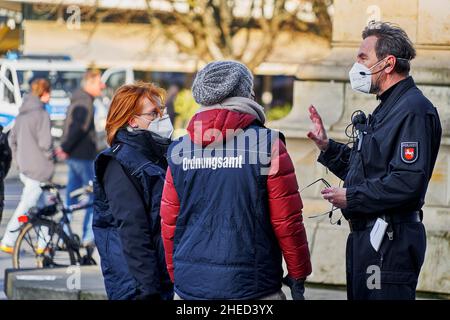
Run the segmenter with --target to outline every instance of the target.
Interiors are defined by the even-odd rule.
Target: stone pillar
[[[313,64],[300,64],[294,88],[294,107],[286,118],[269,124],[283,131],[287,137],[287,145],[294,162],[300,188],[322,176],[335,185],[339,185],[339,180],[316,161],[319,152],[305,136],[311,126],[307,108],[313,103],[322,115],[330,137],[344,142],[346,138],[344,132],[353,111],[360,109],[368,113],[372,112],[377,104],[375,96],[356,93],[351,89],[348,78],[348,71],[354,62],[361,39],[361,33],[369,20],[379,20],[397,23],[405,30],[415,45],[418,55],[412,62],[412,75],[419,87],[438,109],[441,118],[443,133],[441,148],[428,191],[424,211],[424,222],[427,229],[428,245],[425,262],[419,281],[418,290],[450,294],[450,263],[448,259],[450,251],[450,66],[450,9],[446,0],[334,0],[333,34],[330,55],[326,58]],[[340,226],[330,224],[327,217],[309,220],[307,216],[329,209],[328,203],[320,198],[320,190],[324,187],[318,185],[312,189],[303,192],[305,223],[307,228],[313,264],[313,275],[308,279],[312,282],[334,284],[345,284],[345,241],[349,230],[346,221]],[[339,211],[335,211],[336,218],[340,216]]]

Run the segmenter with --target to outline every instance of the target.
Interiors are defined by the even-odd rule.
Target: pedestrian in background
[[[100,154],[95,163],[96,176],[94,186],[95,199],[94,224],[95,241],[101,258],[101,263],[106,289],[109,299],[158,299],[169,300],[173,299],[173,288],[166,267],[161,236],[160,213],[160,204],[167,163],[165,158],[173,128],[168,115],[163,113],[164,91],[152,84],[140,83],[139,84],[120,86],[113,98],[107,118],[106,130],[108,143],[111,147]]]
[[[172,123],[175,123],[176,114],[175,107],[175,102],[179,92],[181,91],[182,85],[176,82],[173,82],[169,87],[167,91],[166,106],[166,111],[169,116]]]
[[[57,156],[61,159],[65,160],[69,168],[66,198],[67,206],[76,204],[77,199],[70,197],[70,193],[75,190],[89,184],[94,179],[94,171],[93,162],[97,154],[96,139],[96,133],[94,119],[94,107],[93,103],[95,98],[101,96],[103,90],[106,86],[101,80],[101,74],[99,70],[90,70],[85,73],[82,81],[81,88],[74,92],[71,99],[71,103],[68,108],[64,126],[64,131],[60,147],[57,150]],[[94,241],[92,229],[92,208],[87,208],[83,223],[82,245],[87,248],[94,246]]]
[[[32,207],[37,205],[41,202],[42,190],[40,187],[40,182],[47,182],[52,178],[54,171],[54,167],[53,146],[51,132],[51,126],[49,114],[45,109],[45,104],[49,102],[50,98],[50,85],[48,81],[44,79],[36,79],[31,84],[31,93],[24,96],[24,100],[9,136],[9,143],[15,160],[18,166],[20,174],[20,179],[24,185],[20,201],[13,215],[8,223],[5,233],[1,242],[1,250],[8,253],[12,253],[15,242],[18,235],[18,231],[19,226],[18,217],[24,214]]]

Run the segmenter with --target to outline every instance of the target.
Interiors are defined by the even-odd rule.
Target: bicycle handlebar
[[[58,190],[63,189],[67,186],[58,184],[47,182],[41,182],[40,185],[41,189],[45,191],[53,189],[57,189]]]
[[[92,185],[87,185],[89,186],[82,187],[73,191],[70,193],[70,197],[73,198],[78,197],[85,194],[93,193],[93,189]]]
[[[70,213],[81,210],[89,208],[93,206],[93,203],[91,202],[87,203],[75,204],[68,207],[70,208],[67,208],[67,211]]]

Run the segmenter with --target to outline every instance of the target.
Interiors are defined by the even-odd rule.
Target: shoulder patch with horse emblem
[[[410,164],[415,162],[418,158],[418,151],[419,153],[418,146],[418,142],[402,142],[401,145],[401,158],[403,162]]]

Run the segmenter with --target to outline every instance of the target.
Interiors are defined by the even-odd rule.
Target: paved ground
[[[102,279],[99,268],[95,266],[86,266],[78,269],[73,267],[69,271],[67,268],[47,269],[38,269],[26,271],[14,271],[8,274],[8,297],[15,299],[25,299],[29,300],[40,299],[61,299],[65,300],[80,299],[106,299],[106,295]],[[306,299],[325,300],[345,300],[345,291],[326,288],[320,288],[308,286],[306,290]],[[286,286],[283,290],[289,299],[291,299],[290,292]],[[79,277],[74,281],[76,272]],[[78,280],[79,287],[75,287]]]

